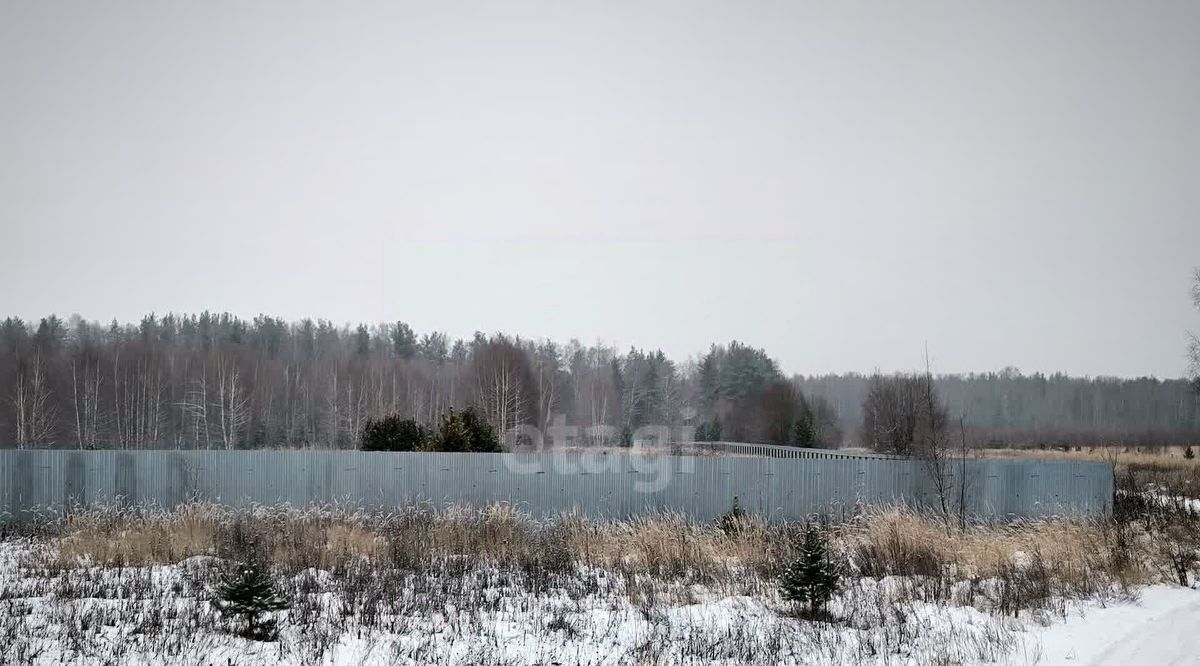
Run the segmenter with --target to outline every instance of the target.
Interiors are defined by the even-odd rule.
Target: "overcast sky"
[[[655,347],[680,360],[730,338],[766,348],[791,373],[919,367],[926,342],[939,372],[998,369],[1173,377],[1185,372],[1185,329],[1200,329],[1187,295],[1189,272],[1200,263],[1200,2],[575,2],[71,2],[0,0],[0,314],[134,320],[147,312],[216,310],[370,322],[399,319],[462,337],[478,330]]]

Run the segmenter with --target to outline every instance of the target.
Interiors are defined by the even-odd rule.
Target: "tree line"
[[[547,431],[557,417],[582,427],[587,444],[628,445],[642,425],[695,429],[706,438],[834,446],[842,440],[831,413],[822,403],[810,404],[765,352],[736,342],[714,346],[697,362],[676,363],[659,350],[630,349],[622,353],[610,346],[551,342],[497,334],[455,340],[440,332],[416,333],[407,323],[336,325],[323,319],[292,322],[264,315],[248,320],[231,315],[208,313],[147,315],[137,323],[96,324],[75,316],[68,320],[52,315],[33,323],[12,316],[0,322],[0,444],[11,447],[144,448],[234,449],[296,447],[354,448],[369,420],[394,415],[433,427],[448,410],[470,408],[500,434],[524,425]]]
[[[838,415],[839,426],[849,430],[859,423],[858,436],[861,444],[897,453],[935,456],[946,447],[951,417],[957,418],[964,441],[968,436],[976,446],[1090,446],[1110,444],[1146,446],[1190,445],[1200,440],[1200,337],[1188,331],[1189,377],[1165,380],[1149,377],[1126,379],[1106,377],[1080,378],[1060,374],[1024,374],[1014,368],[979,374],[935,376],[931,373],[887,376],[850,374],[797,378],[798,388],[812,398],[823,399]],[[1200,269],[1194,270],[1189,293],[1194,307],[1200,312]]]
[[[643,425],[662,426],[703,439],[829,447],[850,443],[869,446],[863,408],[873,378],[861,375],[787,377],[766,351],[738,342],[715,345],[695,358],[676,362],[659,350],[627,349],[478,333],[464,340],[438,332],[417,333],[406,323],[339,325],[321,319],[290,322],[264,314],[250,319],[208,312],[144,316],[138,323],[99,323],[50,315],[32,323],[11,316],[0,323],[0,446],[76,448],[355,448],[369,422],[393,415],[435,430],[449,410],[469,410],[499,434],[527,425],[545,432],[559,419],[583,429],[585,444],[630,445]],[[1102,443],[1152,437],[1159,441],[1193,440],[1200,431],[1200,409],[1186,380],[1075,378],[1007,372],[930,378],[948,412],[986,439],[1011,444],[1032,438],[1080,438]]]
[[[1061,374],[1023,374],[1011,368],[999,372],[931,377],[932,386],[952,418],[962,417],[973,442],[983,446],[1079,445],[1180,445],[1200,441],[1200,399],[1194,386],[1186,379],[1072,377]],[[805,395],[822,398],[834,407],[842,427],[852,428],[869,420],[866,400],[877,377],[855,374],[803,377],[797,381]]]

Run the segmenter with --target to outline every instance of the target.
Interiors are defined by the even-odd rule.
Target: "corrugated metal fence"
[[[940,502],[928,464],[917,461],[866,457],[781,459],[767,457],[634,455],[611,452],[568,452],[493,454],[447,453],[373,453],[346,451],[136,451],[0,450],[0,509],[11,518],[42,511],[100,503],[171,507],[196,498],[235,506],[348,502],[370,509],[418,503],[481,505],[506,501],[539,516],[576,511],[595,518],[619,518],[659,511],[679,512],[700,520],[712,520],[727,511],[736,496],[743,508],[773,520],[796,520],[817,513],[848,514],[855,505],[903,502],[916,507],[936,507]],[[945,469],[952,509],[957,510],[961,476],[965,478],[966,510],[973,516],[991,518],[1105,514],[1112,510],[1113,468],[1103,463],[1055,461],[971,460],[962,475],[957,461]]]
[[[688,449],[728,455],[746,455],[764,457],[795,459],[903,459],[897,456],[832,449],[803,448],[777,445],[728,442],[693,442],[686,445]]]

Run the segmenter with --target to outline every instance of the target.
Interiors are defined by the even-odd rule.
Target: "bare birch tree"
[[[528,357],[518,344],[498,334],[491,339],[476,346],[473,362],[476,398],[485,417],[502,437],[517,426],[529,422],[537,423],[538,398],[532,394],[536,391],[532,368]]]
[[[240,372],[235,363],[219,357],[218,362],[217,412],[219,428],[222,443],[227,450],[236,449],[240,442],[239,438],[249,420],[250,414],[250,405],[245,388],[240,379]]]
[[[80,449],[95,447],[99,438],[100,414],[100,398],[102,378],[98,360],[93,363],[86,357],[78,360],[73,359],[71,364],[72,394],[76,431],[77,444]]]
[[[554,412],[558,407],[559,398],[558,387],[558,377],[561,370],[561,360],[557,347],[552,343],[547,342],[539,347],[536,352],[534,361],[537,384],[537,393],[539,397],[539,411],[541,415],[541,421],[539,427],[543,433],[547,432]]]
[[[209,410],[211,402],[207,363],[202,359],[199,364],[201,368],[200,377],[192,381],[185,392],[182,400],[179,405],[186,423],[190,424],[192,446],[212,449],[212,432],[210,426]]]
[[[46,371],[40,350],[35,352],[31,362],[18,363],[15,385],[11,399],[15,414],[15,439],[18,448],[28,448],[48,444],[53,439],[56,410],[51,400],[51,392]]]

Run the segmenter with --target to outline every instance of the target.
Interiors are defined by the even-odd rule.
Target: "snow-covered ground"
[[[1059,612],[1023,613],[1020,618],[1002,617],[970,607],[915,601],[900,593],[908,579],[854,581],[830,609],[840,619],[834,623],[803,621],[789,615],[769,586],[759,595],[728,595],[697,586],[669,591],[650,586],[638,591],[622,589],[603,571],[583,572],[584,588],[530,590],[477,570],[438,582],[472,591],[458,603],[440,595],[432,605],[413,578],[391,590],[338,585],[326,571],[306,570],[286,581],[296,603],[283,617],[279,642],[253,642],[233,636],[210,609],[208,598],[216,557],[195,557],[173,566],[106,568],[39,568],[28,544],[0,543],[0,662],[17,664],[286,664],[813,664],[817,665],[982,664],[1031,665],[1200,664],[1200,591],[1159,586],[1142,589],[1137,599],[1068,604],[1065,620]],[[389,595],[375,604],[341,597],[354,589]],[[363,609],[378,615],[365,619]]]
[[[1174,586],[1154,586],[1142,589],[1136,602],[1100,607],[1089,605],[1068,616],[1066,620],[1043,627],[1031,627],[1026,631],[1018,648],[1012,656],[1013,663],[1084,666],[1119,666],[1141,664],[1160,666],[1193,665],[1200,664],[1200,591]]]

